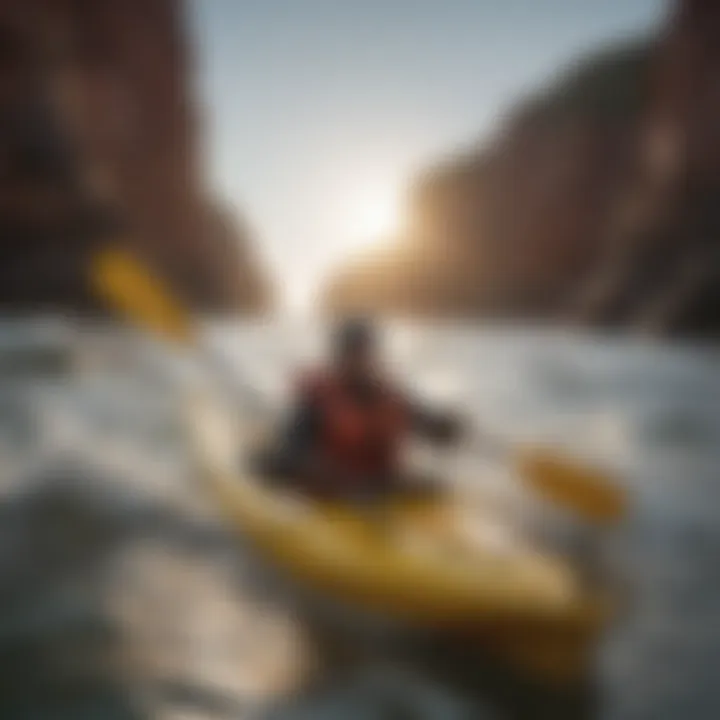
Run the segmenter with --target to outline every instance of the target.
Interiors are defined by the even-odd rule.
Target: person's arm
[[[336,497],[343,487],[342,483],[338,484],[338,480],[343,473],[343,469],[327,465],[321,454],[317,452],[322,420],[319,407],[309,398],[298,403],[286,420],[280,439],[277,455],[281,473],[287,478],[291,478],[306,491],[327,497]]]
[[[429,408],[417,402],[411,402],[410,408],[411,421],[413,432],[430,441],[440,444],[451,444],[457,442],[461,437],[465,428],[462,419],[454,413],[444,412]]]
[[[319,414],[316,406],[309,398],[300,398],[285,418],[278,434],[276,453],[278,463],[286,474],[301,474],[306,472],[311,462],[319,428]]]

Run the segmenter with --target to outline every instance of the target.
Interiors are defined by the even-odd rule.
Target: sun
[[[347,214],[346,249],[350,251],[356,251],[393,241],[401,231],[402,221],[402,206],[398,191],[394,187],[379,184],[368,186],[364,191],[354,194],[350,203]]]
[[[378,194],[376,198],[368,198],[367,205],[358,214],[356,229],[359,235],[367,239],[371,242],[389,238],[398,232],[400,225],[400,204],[394,193],[387,192]]]
[[[308,251],[296,258],[283,281],[283,305],[286,312],[292,315],[306,315],[313,313],[324,288],[337,274],[353,267],[355,263],[391,252],[401,242],[405,227],[405,198],[402,179],[390,172],[377,172],[363,176],[359,171],[345,184],[338,182],[329,190],[318,214],[317,233],[303,245]]]

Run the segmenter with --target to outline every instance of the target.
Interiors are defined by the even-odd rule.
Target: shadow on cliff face
[[[143,6],[108,0],[86,3],[39,0],[10,0],[0,5],[0,226],[4,238],[0,246],[0,306],[11,312],[38,310],[96,312],[103,309],[88,290],[85,276],[89,256],[107,243],[128,242],[156,261],[161,271],[174,280],[187,298],[204,310],[252,313],[269,309],[271,298],[270,283],[253,251],[251,231],[236,219],[234,210],[209,192],[200,168],[202,131],[190,86],[192,62],[184,9],[178,0],[156,3],[151,14]],[[148,77],[160,75],[162,86],[175,88],[171,94],[158,92]]]

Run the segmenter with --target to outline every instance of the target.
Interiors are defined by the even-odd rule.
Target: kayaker
[[[265,471],[276,477],[290,478],[308,492],[335,495],[378,496],[404,485],[407,478],[400,465],[401,450],[412,433],[436,443],[447,444],[456,441],[461,435],[462,423],[453,415],[429,409],[396,387],[384,373],[379,362],[377,337],[373,325],[369,321],[351,320],[340,324],[333,339],[333,356],[329,367],[304,374],[298,386],[293,406],[279,434],[278,445],[264,459]]]

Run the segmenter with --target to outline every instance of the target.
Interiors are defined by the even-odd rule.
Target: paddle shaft
[[[253,414],[255,420],[270,415],[270,409],[266,400],[260,391],[255,388],[250,382],[243,378],[240,371],[235,362],[216,351],[211,350],[203,344],[194,347],[198,361],[204,365],[213,378],[217,380],[220,391],[226,390],[231,393],[234,403],[242,405],[246,410]]]

